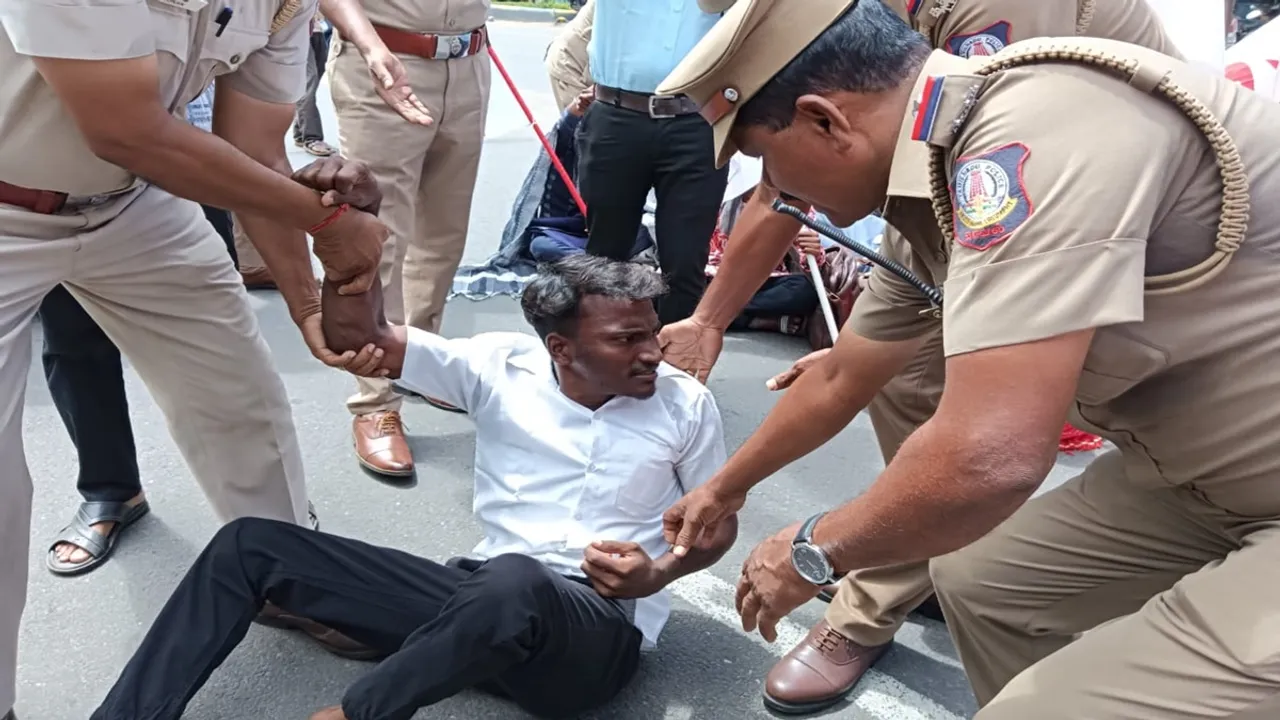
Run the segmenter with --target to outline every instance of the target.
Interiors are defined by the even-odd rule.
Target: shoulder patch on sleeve
[[[946,40],[945,49],[951,54],[966,58],[989,56],[997,53],[1010,43],[1011,31],[1011,24],[1007,21],[1000,21],[974,33],[953,35]]]
[[[938,110],[943,97],[944,76],[931,76],[926,79],[919,99],[916,104],[916,116],[913,124],[911,136],[913,140],[922,141],[927,141],[931,138],[938,115]]]
[[[979,155],[960,158],[956,163],[952,186],[955,240],[959,245],[975,250],[984,251],[1004,241],[1031,217],[1033,210],[1032,200],[1027,196],[1023,175],[1023,167],[1030,151],[1023,143],[1011,143]]]

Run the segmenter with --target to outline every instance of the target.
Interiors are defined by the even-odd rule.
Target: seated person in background
[[[818,259],[820,265],[825,262],[825,255],[819,236],[812,230],[802,227],[792,247],[738,316],[728,327],[729,332],[749,330],[779,332],[790,335],[802,335],[819,302],[817,291],[810,276],[804,254],[811,254]],[[706,274],[709,281],[714,278],[721,262],[734,226],[742,210],[756,189],[752,187],[722,205],[719,221],[711,239]]]
[[[711,393],[696,380],[662,362],[653,300],[666,290],[660,274],[643,266],[580,254],[543,270],[522,295],[523,313],[541,339],[519,333],[491,333],[451,340],[409,327],[367,327],[367,336],[381,339],[381,370],[413,390],[466,409],[476,424],[475,514],[485,534],[473,557],[442,564],[395,550],[271,521],[242,519],[220,529],[171,597],[92,720],[177,720],[192,696],[243,637],[265,603],[324,625],[378,651],[387,658],[347,690],[340,705],[317,711],[312,720],[409,720],[415,711],[473,686],[508,698],[527,711],[543,717],[573,717],[611,700],[635,675],[642,647],[653,647],[669,614],[668,583],[716,562],[736,538],[736,521],[725,522],[696,551],[677,559],[662,539],[662,514],[675,500],[708,480],[726,460],[721,419]],[[377,292],[344,297],[327,290],[324,313],[354,318],[376,317]]]
[[[587,237],[586,221],[567,184],[554,166],[549,164],[545,170],[545,182],[536,215],[528,223],[528,252],[536,262],[554,262],[568,256],[585,252]],[[573,182],[578,182],[578,158],[575,138],[581,119],[594,98],[592,88],[587,88],[566,109],[553,131],[555,152]],[[629,257],[634,258],[653,245],[648,229],[641,225]],[[536,162],[534,171],[541,167]]]

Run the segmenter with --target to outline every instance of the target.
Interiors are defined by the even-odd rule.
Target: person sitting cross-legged
[[[537,717],[572,717],[608,702],[633,678],[643,649],[653,647],[670,612],[667,584],[716,562],[737,538],[737,519],[723,521],[694,552],[677,558],[663,541],[662,513],[680,497],[709,479],[726,460],[722,421],[711,393],[695,379],[663,363],[653,299],[666,289],[659,273],[644,266],[579,254],[543,269],[522,295],[523,312],[539,337],[517,333],[487,333],[464,339],[449,339],[408,327],[379,328],[380,370],[411,389],[466,409],[476,424],[475,515],[485,533],[473,556],[441,564],[403,552],[265,519],[240,519],[221,529],[182,580],[92,720],[176,720],[210,674],[235,648],[266,604],[321,625],[385,657],[347,690],[339,705],[319,710],[312,720],[408,720],[417,710],[472,687],[502,695]],[[359,306],[370,298],[325,293],[325,314],[374,317]]]

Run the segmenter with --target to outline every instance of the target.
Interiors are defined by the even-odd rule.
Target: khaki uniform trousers
[[[909,614],[929,597],[932,591],[927,562],[921,562],[860,570],[845,576],[826,613],[827,623],[843,635],[864,646],[876,646],[890,642]],[[913,360],[885,386],[867,408],[886,464],[890,461],[906,438],[932,416],[941,398],[946,373],[941,330],[929,337]]]
[[[1248,517],[1218,507],[1207,494],[1188,486],[1143,487],[1129,480],[1118,450],[1098,457],[1079,477],[1031,501],[990,534],[963,549],[932,561],[932,576],[954,640],[980,706],[977,720],[1186,720],[1205,718],[1280,718],[1280,521],[1275,495],[1257,498],[1257,515]]]
[[[302,461],[286,392],[225,246],[197,205],[149,186],[110,203],[49,216],[0,205],[0,270],[4,291],[0,309],[0,487],[0,713],[8,710],[14,703],[19,625],[25,604],[33,488],[24,454],[23,414],[26,383],[32,360],[32,320],[44,295],[62,282],[136,368],[166,418],[171,434],[220,521],[252,516],[304,524],[308,514]]]
[[[391,231],[383,252],[381,267],[387,321],[434,332],[439,330],[446,300],[464,251],[482,147],[490,90],[491,64],[486,52],[454,60],[432,60],[400,55],[413,90],[436,121],[427,127],[406,122],[377,96],[367,66],[351,43],[336,44],[330,55],[331,92],[337,114],[341,146],[345,156],[369,164],[384,194],[379,215]],[[347,401],[353,415],[400,409],[401,400],[389,380],[359,378],[357,393]]]

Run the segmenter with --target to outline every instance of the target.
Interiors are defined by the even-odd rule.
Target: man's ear
[[[561,334],[552,332],[546,336],[545,345],[554,362],[558,366],[564,367],[572,364],[572,358],[571,345],[568,339]]]
[[[812,94],[800,96],[796,101],[796,115],[793,124],[802,125],[808,125],[814,127],[823,134],[834,136],[838,140],[847,137],[852,133],[852,128],[846,116],[836,104],[824,96]]]

